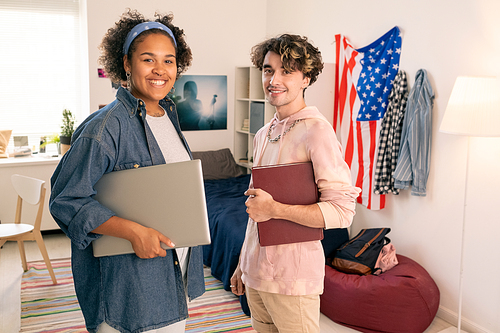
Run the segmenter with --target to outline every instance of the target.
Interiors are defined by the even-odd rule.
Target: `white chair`
[[[40,230],[46,190],[44,186],[45,181],[15,174],[10,177],[18,196],[15,218],[14,223],[0,223],[0,247],[7,241],[17,241],[22,261],[24,271],[27,271],[27,265],[24,245],[24,241],[36,241],[54,284],[57,284],[57,282]],[[21,216],[23,201],[32,205],[38,205],[38,209],[34,225],[21,223]]]

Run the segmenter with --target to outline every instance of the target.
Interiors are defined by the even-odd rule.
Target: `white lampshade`
[[[500,136],[500,81],[494,77],[467,77],[463,76],[456,79],[440,128],[440,132],[460,135],[490,137]]]

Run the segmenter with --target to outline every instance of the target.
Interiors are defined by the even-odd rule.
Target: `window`
[[[86,19],[80,13],[81,0],[1,0],[0,5],[0,73],[0,129],[12,129],[11,146],[15,135],[28,135],[30,148],[37,147],[41,136],[49,136],[53,134],[59,134],[61,130],[63,109],[69,109],[75,116],[78,124],[88,115],[88,74],[84,75],[87,68],[86,30],[85,25]]]

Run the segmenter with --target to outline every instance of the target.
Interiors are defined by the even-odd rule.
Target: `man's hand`
[[[273,197],[268,193],[261,189],[249,189],[244,193],[248,197],[245,203],[247,207],[247,212],[252,219],[256,222],[261,222],[266,221],[272,218],[276,218],[275,215],[276,209],[279,204],[278,202],[274,201]]]
[[[248,197],[245,204],[247,207],[247,212],[254,222],[262,222],[267,221],[270,219],[283,219],[314,228],[325,228],[325,222],[321,210],[317,204],[305,205],[288,205],[280,203],[274,200],[270,194],[261,189],[248,189],[245,193]]]
[[[235,295],[240,296],[244,294],[245,292],[245,287],[242,281],[241,277],[242,273],[239,264],[238,265],[230,280],[231,288],[231,290]]]

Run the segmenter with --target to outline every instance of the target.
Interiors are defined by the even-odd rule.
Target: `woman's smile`
[[[176,51],[172,40],[167,36],[161,33],[156,33],[148,35],[143,41],[141,41],[137,46],[130,59],[125,59],[125,66],[127,70],[131,72],[131,92],[133,96],[144,101],[147,111],[155,111],[158,107],[159,101],[165,97],[171,90],[175,82],[177,74],[176,57]]]

